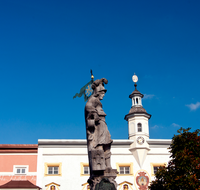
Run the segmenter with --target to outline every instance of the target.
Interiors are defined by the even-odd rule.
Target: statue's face
[[[101,91],[100,93],[99,91],[99,99],[102,100],[105,94],[105,91]]]

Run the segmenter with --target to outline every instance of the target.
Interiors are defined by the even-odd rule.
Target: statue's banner
[[[73,96],[73,99],[77,97],[82,97],[80,96],[84,95],[84,99],[86,102],[91,95],[92,95],[93,91],[92,87],[91,89],[91,85],[93,82],[93,80],[90,81],[80,89],[80,92],[75,94],[75,96]]]

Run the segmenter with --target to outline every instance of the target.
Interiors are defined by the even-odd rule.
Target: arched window
[[[123,185],[123,190],[128,190],[129,189],[127,184]]]
[[[137,124],[138,130],[138,132],[142,132],[142,124],[140,123]]]
[[[50,190],[56,190],[55,186],[53,184],[50,188]]]

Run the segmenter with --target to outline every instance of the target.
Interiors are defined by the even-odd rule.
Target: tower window
[[[142,132],[142,124],[140,123],[137,124],[138,130],[138,132]]]
[[[136,104],[138,104],[138,98],[136,98]]]

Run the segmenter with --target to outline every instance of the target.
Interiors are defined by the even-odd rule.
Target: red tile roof
[[[5,188],[34,188],[41,189],[41,188],[35,185],[29,181],[27,180],[13,180],[9,181],[9,182],[5,184],[0,186],[0,189]]]
[[[38,145],[36,144],[0,144],[0,153],[37,153],[38,147]]]

